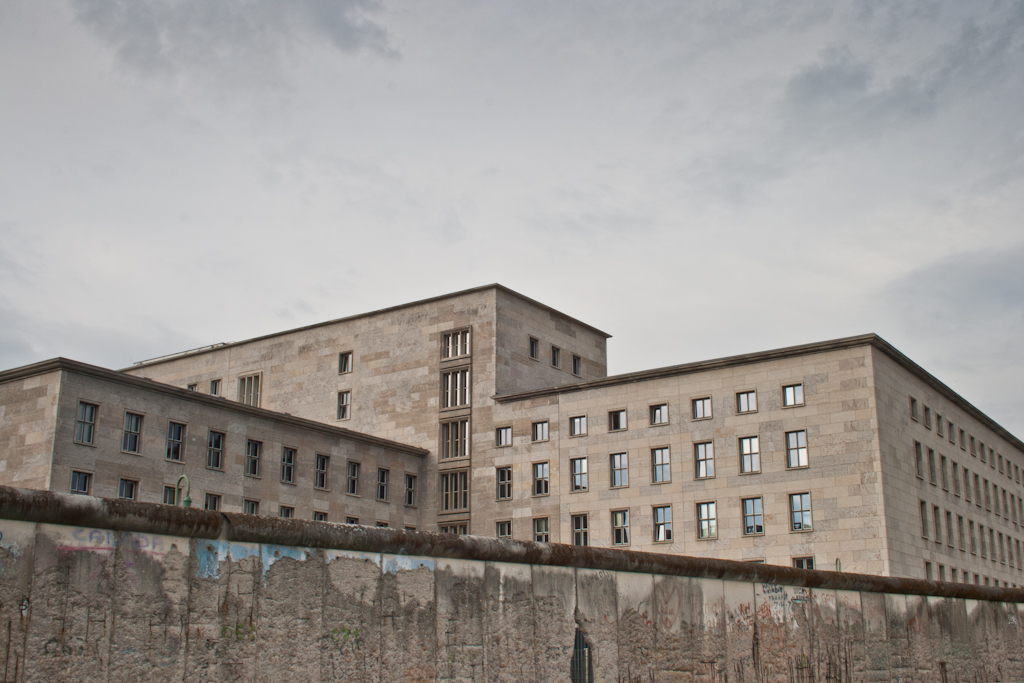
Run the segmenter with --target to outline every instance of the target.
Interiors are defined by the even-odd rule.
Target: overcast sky
[[[1015,1],[701,2],[375,2],[371,0],[0,0],[0,369],[60,355],[110,367],[205,344],[249,337],[497,281],[610,332],[610,372],[617,373],[876,331],[1020,437],[1024,432],[1024,3]]]

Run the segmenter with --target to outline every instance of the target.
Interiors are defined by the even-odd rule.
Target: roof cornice
[[[423,457],[429,454],[427,450],[363,433],[283,413],[245,405],[225,398],[198,393],[145,378],[135,376],[65,358],[60,357],[29,365],[0,372],[0,384],[58,371],[70,372],[165,395],[245,415],[322,433],[339,438],[403,452],[412,455]]]

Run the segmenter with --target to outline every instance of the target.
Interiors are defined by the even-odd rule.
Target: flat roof
[[[66,371],[185,400],[262,419],[322,433],[340,438],[399,451],[409,454],[424,457],[429,454],[427,450],[360,432],[278,412],[246,405],[221,397],[198,393],[152,380],[64,358],[59,357],[33,364],[0,372],[0,384],[57,371]]]
[[[960,408],[1023,452],[1024,443],[949,387],[875,333],[726,357],[622,374],[585,382],[492,396],[497,403],[507,403],[646,381],[690,374],[711,370],[863,346],[872,346],[884,353],[898,364],[916,376]]]
[[[507,293],[558,316],[572,323],[586,328],[608,339],[612,336],[584,322],[567,315],[553,308],[502,285],[495,283],[385,308],[321,322],[259,336],[241,341],[217,343],[193,349],[161,356],[137,362],[124,370],[129,370],[219,350],[340,323],[387,313],[493,289]]]

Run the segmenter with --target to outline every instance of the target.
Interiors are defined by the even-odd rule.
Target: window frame
[[[548,420],[541,420],[539,421],[535,421],[531,423],[531,443],[541,443],[549,441],[550,437],[550,426]],[[538,438],[538,435],[541,430],[537,429],[543,425],[543,438]]]
[[[628,430],[628,412],[626,408],[617,408],[608,411],[607,431],[610,433],[615,432],[622,432]],[[620,426],[613,428],[612,425],[613,422],[612,415],[621,415],[621,422]]]
[[[669,406],[668,402],[661,402],[648,405],[649,426],[664,426],[670,424],[670,419]],[[656,418],[663,412],[664,417],[661,421],[656,421]]]
[[[713,404],[711,396],[691,398],[691,421],[700,421],[713,419]],[[707,413],[698,417],[698,406],[700,406],[700,412],[703,413],[706,407]]]
[[[288,506],[279,504],[279,512],[278,517],[284,519],[291,519],[295,517],[295,506]]]
[[[511,540],[512,538],[512,520],[501,520],[495,522],[495,538]]]
[[[495,428],[495,448],[505,448],[513,446],[513,429],[511,425],[506,425],[504,426],[499,426]],[[508,441],[503,443],[502,438],[504,431],[507,430]]]
[[[763,536],[765,532],[763,496],[751,496],[753,497],[741,498],[741,504],[742,524],[741,528],[743,536]],[[760,530],[757,530],[758,525],[756,523],[752,525],[755,530],[750,532],[751,525],[748,525],[748,518],[756,522],[757,518],[760,518]],[[748,513],[747,508],[747,502],[760,508],[760,511],[752,511]]]
[[[555,345],[551,345],[550,350],[551,353],[550,358],[550,362],[552,368],[561,369],[561,351],[560,347]]]
[[[495,466],[496,501],[503,501],[512,500],[513,492],[513,469],[511,465]]]
[[[406,472],[404,477],[405,483],[404,505],[407,507],[414,508],[416,507],[416,495],[418,475],[417,475]]]
[[[239,375],[236,381],[237,393],[237,402],[246,405],[257,408],[261,406],[262,388],[262,372],[256,372],[243,375]],[[255,395],[255,402],[246,401],[246,398],[252,399]]]
[[[810,491],[793,493],[788,494],[789,505],[790,529],[790,533],[808,533],[814,531],[813,519],[812,496]],[[799,498],[800,508],[794,508],[794,501]],[[797,513],[801,515],[800,523],[796,521]],[[806,508],[803,507],[804,502],[803,497],[806,497]],[[798,523],[801,528],[796,528]]]
[[[540,341],[537,337],[529,336],[528,349],[528,357],[532,360],[539,361],[540,357],[539,353]]]
[[[695,480],[699,480],[712,479],[716,478],[714,447],[714,442],[712,440],[698,442],[693,444],[694,464],[694,476]],[[705,470],[705,474],[701,476],[701,467],[703,463]],[[702,446],[705,453],[705,457],[701,457]],[[710,456],[706,455],[708,450],[710,450]]]
[[[243,473],[245,477],[261,478],[260,470],[262,454],[263,442],[253,439],[247,438]],[[251,451],[256,450],[255,455]],[[251,447],[255,445],[255,449]]]
[[[177,493],[179,489],[175,486],[165,484],[163,487],[162,500],[162,504],[166,505],[175,506],[177,505]],[[170,501],[168,501],[168,495],[170,492]]]
[[[610,511],[611,519],[612,543],[613,547],[617,546],[622,547],[630,545],[629,514],[629,509],[617,509]]]
[[[226,440],[226,432],[222,432],[211,428],[212,429],[208,429],[207,448],[206,469],[224,472],[224,455]],[[220,436],[220,446],[215,448],[212,443],[214,434]],[[217,467],[212,464],[214,452],[217,454]]]
[[[672,504],[665,505],[652,505],[653,543],[660,544],[669,543],[673,543],[672,514]],[[667,511],[667,517],[663,514],[659,522],[659,511]]]
[[[759,444],[759,435],[752,436],[738,437],[737,441],[739,460],[739,475],[761,474],[761,466]],[[752,441],[755,442],[757,449],[744,454],[744,442],[748,443]],[[744,469],[744,465],[745,459],[749,459],[751,469]]]
[[[329,522],[329,511],[313,510],[312,515],[312,521],[317,522]]]
[[[550,543],[550,518],[545,516],[533,518],[533,538],[534,542],[543,543]],[[541,530],[541,526],[543,526],[543,530]]]
[[[142,442],[145,424],[145,414],[142,413],[125,410],[124,415],[121,444],[121,452],[134,455],[141,455]],[[138,431],[129,431],[129,416],[138,418]],[[135,447],[132,451],[128,449],[129,435],[133,435],[135,440]]]
[[[348,350],[346,351],[342,351],[338,353],[338,374],[340,375],[352,373],[354,368],[354,354],[353,350]]]
[[[758,413],[757,393],[756,389],[736,392],[736,414],[740,415]],[[742,398],[747,398],[748,406],[747,410],[742,409]],[[751,395],[753,398],[753,408],[749,407]]]
[[[212,396],[216,396],[220,397],[222,392],[223,382],[222,378],[216,378],[210,380],[209,387],[209,394]]]
[[[443,420],[439,423],[438,438],[438,460],[451,461],[470,458],[471,452],[471,438],[472,434],[469,415],[456,418]]]
[[[798,557],[792,557],[792,565],[794,568],[813,571],[815,570],[814,561],[814,556],[802,556]],[[809,562],[811,566],[806,566]],[[800,563],[805,566],[798,565]]]
[[[119,478],[118,493],[117,498],[121,500],[126,500],[137,501],[138,497],[140,481],[136,479],[130,479],[123,477]],[[130,496],[124,494],[127,488],[130,492]]]
[[[204,510],[217,511],[221,510],[222,498],[222,494],[207,492],[204,495]],[[213,507],[209,507],[211,502],[213,502]]]
[[[346,495],[361,497],[359,493],[359,485],[361,465],[361,461],[350,460],[346,460]]]
[[[610,482],[610,489],[628,488],[629,484],[629,464],[628,451],[609,454],[609,468],[611,477]],[[617,476],[621,475],[621,479],[620,483],[616,483]],[[617,462],[616,458],[621,458],[621,461]]]
[[[330,464],[331,456],[326,454],[319,453],[315,453],[314,462],[314,468],[313,489],[326,491],[330,490]]]
[[[465,358],[472,355],[472,340],[471,327],[462,327],[444,331],[440,336],[440,356],[442,361]],[[452,341],[455,340],[454,347],[454,353],[452,353],[453,346]]]
[[[582,357],[576,354],[572,354],[572,367],[571,374],[578,377],[582,377]]]
[[[472,401],[472,371],[470,365],[446,368],[440,372],[440,410],[455,410],[471,407]]]
[[[389,488],[390,472],[389,468],[379,467],[378,465],[377,472],[375,495],[375,500],[381,502],[389,502]]]
[[[697,536],[697,540],[715,540],[718,538],[717,515],[717,501],[699,501],[695,503],[696,509],[696,518],[697,522],[695,530]],[[706,516],[702,514],[702,508],[709,510],[711,514]],[[708,530],[705,535],[705,528]]]
[[[671,461],[671,450],[669,446],[658,446],[650,448],[651,460],[651,485],[657,485],[668,484],[672,482]],[[664,454],[664,462],[658,462],[658,456]],[[662,478],[658,477],[659,471],[659,467]]]
[[[531,485],[532,497],[542,497],[550,495],[550,461],[531,462],[532,487]],[[543,482],[544,493],[538,492],[538,488],[539,482]],[[538,476],[539,468],[543,468],[543,476]]]
[[[281,483],[292,485],[296,485],[296,475],[295,471],[297,466],[297,449],[282,444],[281,459]],[[287,461],[287,456],[290,451],[291,455],[291,460]]]
[[[350,420],[352,416],[352,391],[347,389],[337,391],[336,421],[343,421]]]
[[[577,415],[569,417],[569,437],[578,437],[587,436],[587,415]],[[582,426],[582,431],[578,431],[580,426]]]
[[[582,547],[589,547],[589,513],[571,514],[570,525],[572,532],[572,545]]]
[[[243,514],[255,515],[259,515],[260,501],[255,499],[243,499],[243,504],[242,508]]]
[[[809,447],[807,443],[806,429],[790,431],[785,432],[784,438],[786,447],[786,470],[805,469],[809,468]],[[803,434],[803,446],[799,446],[799,440],[795,448],[791,448],[789,438],[790,434],[797,435]],[[792,465],[791,452],[796,451],[798,458],[798,464]],[[799,456],[802,449],[805,462],[799,464]]]
[[[782,408],[793,408],[806,405],[806,399],[803,382],[799,382],[782,386],[782,398],[783,396]],[[787,393],[788,388],[793,390],[793,401],[789,403],[789,397]],[[796,393],[799,393],[799,400],[797,400]]]
[[[588,456],[582,456],[569,459],[570,477],[570,492],[573,493],[585,492],[589,490],[589,477]]]
[[[74,495],[91,495],[92,485],[94,476],[94,472],[72,469],[70,473],[69,482],[69,492]],[[84,478],[85,484],[85,489],[75,488],[76,480],[76,474],[79,482]]]
[[[461,512],[470,510],[469,481],[469,471],[464,469],[453,469],[440,472],[441,496],[441,512]]]
[[[96,447],[95,443],[100,404],[79,399],[76,411],[76,418],[75,429],[73,437],[73,443],[92,447]],[[83,420],[83,407],[92,408],[92,421]],[[88,427],[88,439],[79,438],[79,433],[85,431]]]

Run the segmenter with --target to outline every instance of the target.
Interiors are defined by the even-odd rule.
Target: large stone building
[[[497,284],[235,343],[222,344],[139,363],[119,374],[196,408],[188,420],[157,408],[158,419],[146,418],[155,455],[149,474],[138,472],[140,499],[157,501],[180,465],[158,462],[175,419],[197,440],[186,463],[196,499],[219,494],[225,509],[277,514],[281,504],[303,517],[329,510],[328,521],[358,520],[456,532],[754,561],[857,572],[1015,586],[1024,583],[1022,548],[1024,444],[885,341],[869,335],[607,377],[605,333]],[[12,398],[34,389],[42,397],[55,390],[28,367],[0,374],[0,444],[11,444],[0,482],[65,490],[76,458],[96,461],[96,494],[112,496],[126,457],[114,446],[108,459],[69,445],[76,400],[100,406],[98,427],[112,439],[124,439],[130,405],[103,401],[60,389],[63,414],[56,417],[52,465],[12,431]],[[320,453],[330,455],[336,486],[278,488],[269,473],[257,484],[245,469],[248,437],[228,442],[226,454],[237,466],[232,474],[205,468],[214,407],[321,432],[307,441],[279,436],[262,438],[268,468],[291,449],[297,477],[312,482]],[[32,459],[60,476],[24,475]],[[406,506],[404,480],[413,476],[413,504]]]

